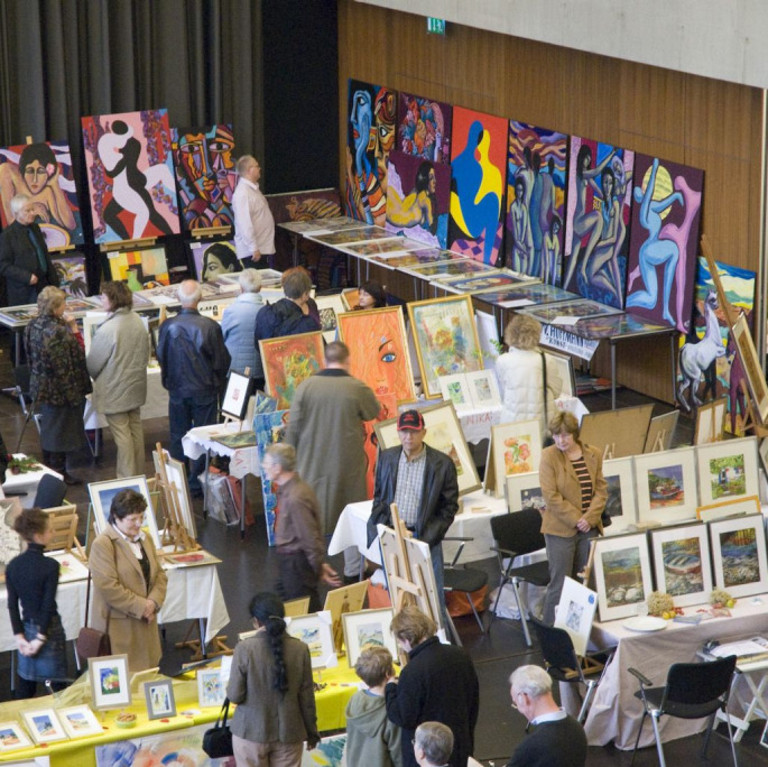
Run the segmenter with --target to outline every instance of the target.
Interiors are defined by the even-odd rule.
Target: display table
[[[476,444],[485,439],[490,439],[493,425],[499,425],[503,408],[500,404],[489,408],[477,409],[468,409],[457,411],[457,415],[463,435],[468,443]]]
[[[239,422],[225,424],[217,424],[192,428],[182,439],[182,445],[185,455],[194,461],[209,452],[230,459],[229,474],[234,477],[240,479],[249,474],[260,476],[260,468],[257,447],[231,448],[215,440],[212,435],[223,434],[233,434],[243,430]]]
[[[589,745],[603,746],[613,741],[617,748],[626,750],[633,749],[643,710],[641,702],[633,695],[639,688],[637,679],[628,672],[628,667],[634,667],[649,678],[657,686],[664,686],[669,665],[676,662],[696,662],[700,659],[697,654],[705,642],[713,639],[723,641],[742,637],[746,638],[765,633],[768,595],[762,595],[759,603],[750,598],[744,598],[731,610],[732,617],[706,620],[697,625],[668,622],[667,629],[652,633],[638,633],[627,630],[621,621],[593,624],[591,642],[599,648],[617,647],[614,658],[606,669],[585,724]],[[665,717],[660,722],[660,735],[664,742],[686,737],[705,730],[706,719],[693,720]],[[644,727],[640,747],[654,745],[652,728],[649,724]],[[696,608],[686,608],[686,615],[694,614]]]
[[[37,470],[17,474],[13,474],[10,470],[6,470],[6,479],[2,486],[2,492],[6,497],[17,496],[23,508],[29,508],[33,506],[38,486],[43,477],[48,474],[62,480],[63,476],[41,463]],[[15,453],[13,457],[19,459],[27,457],[22,453]]]

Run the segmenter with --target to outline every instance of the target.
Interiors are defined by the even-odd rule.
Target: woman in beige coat
[[[94,586],[93,613],[92,626],[109,634],[113,654],[127,654],[130,673],[157,666],[162,653],[156,616],[166,597],[167,577],[161,566],[152,540],[141,531],[146,503],[142,495],[130,488],[116,494],[110,508],[109,527],[95,539],[92,545],[89,560]]]
[[[591,540],[603,532],[601,518],[607,495],[606,482],[603,475],[601,451],[580,441],[578,421],[570,412],[558,412],[551,420],[549,426],[555,444],[543,450],[539,473],[540,485],[546,508],[542,513],[541,531],[545,539],[550,575],[544,606],[543,621],[551,626],[554,622],[556,607],[559,601],[565,576],[576,578],[587,562]]]

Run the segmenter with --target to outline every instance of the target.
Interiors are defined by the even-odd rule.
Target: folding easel
[[[161,537],[163,544],[172,542],[174,546],[173,553],[196,550],[202,548],[192,537],[184,524],[180,508],[179,489],[175,484],[168,479],[165,455],[161,443],[157,442],[156,447],[158,458],[156,480],[157,486],[160,491],[165,513],[165,522]]]

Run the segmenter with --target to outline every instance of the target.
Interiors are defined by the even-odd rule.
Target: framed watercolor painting
[[[471,372],[466,374],[470,396],[473,406],[478,409],[489,408],[501,405],[501,399],[495,370],[486,368],[486,369]]]
[[[696,424],[693,444],[697,446],[723,440],[728,400],[725,396],[699,406],[696,413]]]
[[[72,738],[100,735],[104,732],[104,729],[88,705],[80,705],[62,709],[58,709],[58,716],[63,727],[69,737]]]
[[[757,495],[735,500],[731,500],[713,504],[701,506],[697,508],[697,518],[703,522],[710,522],[736,516],[746,516],[758,513],[761,511],[759,499]]]
[[[403,314],[401,307],[384,307],[372,310],[346,312],[338,316],[340,339],[350,348],[350,374],[366,383],[377,395],[393,394],[398,403],[414,401],[415,397],[413,377]]]
[[[398,648],[390,627],[394,613],[393,608],[387,608],[356,611],[342,614],[344,640],[347,651],[347,658],[350,668],[354,667],[362,651],[372,647],[383,647],[389,650],[394,659],[398,659]]]
[[[107,529],[111,503],[119,491],[126,489],[131,489],[141,494],[147,502],[142,530],[151,537],[155,546],[159,549],[161,545],[155,516],[146,477],[144,475],[97,482],[87,484],[93,510],[93,522],[97,535]]]
[[[635,494],[635,482],[634,467],[632,458],[622,458],[603,461],[603,473],[607,486],[607,496],[605,508],[611,518],[612,524],[604,530],[606,535],[615,535],[626,531],[629,527],[637,522],[637,506]]]
[[[759,480],[757,450],[757,442],[755,437],[747,437],[742,439],[728,440],[697,447],[696,451],[699,479],[701,506],[727,500],[734,500],[758,494]]]
[[[625,618],[636,615],[638,604],[646,600],[652,589],[652,579],[648,543],[645,533],[626,535],[597,539],[595,543],[594,572],[601,622]]]
[[[675,450],[641,455],[635,457],[635,469],[639,523],[660,524],[664,526],[695,519],[698,503],[696,483],[695,456],[694,448],[684,448]]]
[[[31,747],[32,745],[24,730],[18,722],[14,721],[0,722],[0,753]]]
[[[226,694],[225,686],[223,682],[220,668],[200,668],[197,672],[198,703],[201,708],[206,707],[217,707],[222,705]]]
[[[327,593],[323,609],[330,612],[332,616],[332,630],[334,642],[337,653],[342,654],[344,647],[344,635],[342,623],[342,618],[345,614],[357,612],[363,609],[364,603],[367,595],[368,581],[364,580],[358,583],[354,583],[332,590]]]
[[[467,373],[484,368],[471,299],[468,295],[415,302],[407,304],[425,395],[429,398],[440,396],[439,376],[456,373]]]
[[[538,470],[522,474],[515,474],[507,477],[505,486],[507,503],[510,511],[517,511],[527,508],[535,508],[541,511],[545,510],[546,506],[541,489]]]
[[[149,720],[171,717],[176,716],[176,707],[173,689],[173,683],[171,679],[165,679],[144,683],[144,691],[147,711]]]
[[[226,389],[221,407],[221,413],[234,419],[235,420],[242,421],[245,417],[248,406],[253,381],[250,377],[234,371],[229,373]]]
[[[89,675],[93,707],[98,710],[104,710],[122,708],[128,706],[131,702],[131,693],[130,680],[128,674],[128,665],[127,654],[88,658]]]
[[[485,489],[494,492],[500,497],[508,476],[538,471],[542,447],[539,420],[530,420],[492,426],[491,439],[489,445],[489,453],[486,465]]]
[[[473,404],[469,390],[467,378],[465,374],[454,374],[452,375],[442,376],[438,379],[442,395],[444,400],[452,403],[457,411],[473,408]]]
[[[714,569],[715,587],[726,590],[733,598],[739,598],[768,591],[768,566],[764,525],[762,513],[752,516],[721,520],[709,523],[709,529]]]
[[[650,531],[651,548],[653,556],[656,590],[673,596],[675,606],[682,607],[706,603],[713,588],[713,582],[707,526],[699,523]]]
[[[51,742],[68,739],[68,736],[55,712],[54,708],[49,708],[21,712],[24,723],[33,739],[36,744],[50,743]]]
[[[260,352],[262,361],[267,393],[278,400],[278,409],[288,409],[299,384],[324,367],[324,348],[322,331],[312,332],[259,341]]]
[[[481,488],[481,482],[473,458],[463,434],[456,412],[451,402],[441,402],[418,410],[424,418],[426,431],[425,442],[432,447],[448,455],[453,460],[456,467],[460,495]],[[374,427],[380,449],[397,446],[400,442],[397,433],[397,417],[384,421],[375,423]]]
[[[287,633],[303,642],[309,647],[312,669],[334,667],[338,665],[336,650],[334,645],[332,612],[328,610],[297,617],[286,618]]]

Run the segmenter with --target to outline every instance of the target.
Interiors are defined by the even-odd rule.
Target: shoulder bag
[[[229,699],[225,698],[221,711],[214,727],[209,729],[204,733],[202,743],[202,750],[212,759],[233,756],[232,734],[230,728],[227,723],[229,704]]]
[[[108,633],[111,611],[107,615],[106,631],[103,632],[88,626],[88,617],[90,602],[91,574],[89,569],[87,583],[85,621],[84,625],[80,630],[75,643],[76,652],[81,661],[85,661],[90,658],[112,655],[110,638]]]

